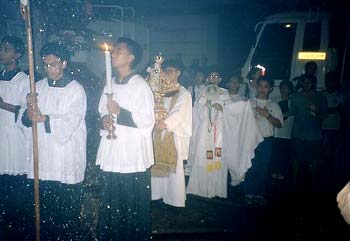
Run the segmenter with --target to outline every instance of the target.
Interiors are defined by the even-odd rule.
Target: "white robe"
[[[30,132],[23,127],[21,123],[20,114],[18,116],[17,122],[15,122],[15,114],[4,109],[0,109],[0,174],[5,174],[14,175],[25,174],[28,172],[29,162],[29,154],[28,150],[29,146],[28,140]],[[0,81],[0,96],[4,102],[14,105],[22,106],[20,112],[23,112],[26,108],[26,96],[29,91],[29,80],[27,75],[23,72],[19,72],[9,81]]]
[[[283,115],[279,105],[275,102],[269,99],[265,100],[256,98],[252,98],[254,99],[250,99],[250,101],[252,108],[255,113],[255,118],[260,131],[263,137],[269,137],[274,136],[274,133],[276,128],[272,125],[268,119],[262,116],[256,112],[255,111],[256,107],[258,106],[261,108],[265,108],[268,110],[269,114],[280,121],[282,126],[284,125],[283,119]]]
[[[251,161],[254,157],[254,151],[255,149],[263,139],[256,122],[254,114],[251,107],[250,103],[248,100],[242,101],[227,103],[224,107],[223,116],[224,125],[223,123],[223,145],[222,158],[226,164],[231,176],[231,185],[234,186],[240,184],[244,179],[246,173],[252,165]]]
[[[177,160],[176,173],[170,173],[168,177],[151,177],[152,187],[152,200],[163,199],[164,203],[178,207],[184,207],[186,198],[185,187],[185,180],[184,175],[183,160],[187,160],[189,149],[189,142],[192,131],[192,102],[190,93],[185,88],[181,86],[179,96],[174,106],[168,114],[167,118],[164,121],[167,127],[167,130],[174,133],[174,139],[177,152]],[[171,100],[171,98],[164,98],[164,107],[169,111]]]
[[[222,134],[223,126],[222,112],[217,110],[212,106],[211,111],[212,125],[210,125],[209,116],[209,107],[206,105],[207,99],[203,94],[194,107],[193,114],[193,122],[194,124],[189,157],[189,163],[191,167],[189,181],[187,187],[187,193],[211,198],[217,196],[227,198],[227,167],[225,162],[219,157],[215,156],[215,148],[222,148]],[[219,97],[211,102],[212,105],[216,103],[223,105],[229,98],[227,91],[221,88],[220,87],[221,93]],[[213,159],[207,159],[207,151],[210,150],[213,152]]]
[[[75,79],[62,88],[58,87],[50,87],[46,78],[39,81],[36,85],[38,96],[38,105],[40,110],[43,115],[49,115],[50,119],[50,125],[51,133],[46,133],[44,125],[44,122],[38,123],[38,133],[39,179],[44,180],[57,181],[68,184],[76,184],[82,182],[84,178],[86,166],[86,127],[85,123],[86,103],[86,95],[82,86]],[[33,179],[33,160],[31,157],[31,166],[28,177]]]
[[[143,172],[154,164],[154,159],[152,137],[152,131],[154,127],[155,120],[154,113],[154,100],[152,92],[145,80],[139,75],[135,75],[129,79],[128,83],[119,85],[119,84],[112,83],[113,98],[121,107],[131,112],[133,120],[137,128],[116,124],[115,128],[116,139],[107,139],[108,131],[101,129],[101,139],[97,155],[96,165],[100,165],[100,167],[103,171],[123,173],[128,173]],[[105,94],[103,94],[100,99],[99,110],[101,117],[109,113],[106,106],[107,98]],[[105,87],[104,93],[106,93]]]
[[[204,85],[200,85],[200,86],[195,85],[194,88],[195,100],[193,104],[193,105],[198,101],[200,97],[201,91],[203,89]],[[190,86],[186,89],[190,92],[191,96],[193,95],[193,86]]]
[[[231,94],[229,95],[230,99],[229,100],[225,102],[225,104],[229,104],[231,103],[240,101],[248,99],[246,97],[241,95],[242,94]]]

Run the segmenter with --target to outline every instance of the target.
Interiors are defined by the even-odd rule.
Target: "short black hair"
[[[62,61],[70,62],[70,53],[67,47],[61,43],[59,42],[50,42],[43,46],[40,51],[40,56],[43,57],[49,55],[53,55],[57,57]]]
[[[287,86],[288,90],[289,88],[290,93],[293,93],[294,91],[294,86],[292,82],[288,80],[284,80],[280,83],[279,88],[281,88],[283,86]]]
[[[170,60],[165,60],[163,64],[162,65],[163,69],[170,67],[172,67],[177,69],[182,72],[184,68],[184,67],[181,62],[178,61],[174,59],[168,59]]]
[[[134,67],[138,65],[141,61],[143,52],[142,48],[135,40],[128,38],[124,37],[121,37],[117,40],[117,44],[122,43],[126,44],[127,47],[129,51],[134,57],[134,59],[132,63],[132,67]]]
[[[273,88],[274,86],[274,80],[268,76],[266,75],[262,76],[258,76],[260,77],[257,79],[257,84],[258,86],[259,82],[265,81],[269,83],[270,87]]]
[[[222,73],[221,69],[218,64],[213,64],[215,65],[212,65],[209,67],[207,72],[206,75],[209,76],[210,74],[215,72],[220,74],[221,76],[221,71]]]
[[[21,54],[21,56],[23,56],[25,52],[25,45],[23,41],[23,40],[16,36],[12,35],[6,35],[8,36],[4,36],[1,41],[3,43],[7,43],[11,44],[14,48],[16,52]]]

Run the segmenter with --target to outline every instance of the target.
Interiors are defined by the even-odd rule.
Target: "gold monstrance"
[[[149,75],[147,80],[152,90],[154,96],[155,106],[155,119],[156,123],[160,123],[164,121],[167,117],[167,111],[164,107],[164,97],[174,97],[175,94],[178,93],[180,85],[177,83],[172,83],[166,78],[166,74],[161,68],[162,63],[164,62],[164,58],[160,54],[154,58],[155,62],[153,67],[148,68]],[[169,176],[170,173],[176,173],[177,158],[177,154],[175,145],[174,141],[173,132],[166,131],[155,128],[153,135],[153,137],[155,164],[152,168],[151,171],[152,176],[163,177]]]
[[[164,97],[172,96],[178,92],[179,88],[179,83],[172,83],[168,81],[164,72],[162,71],[161,66],[165,59],[160,54],[154,57],[155,62],[153,68],[151,67],[148,68],[149,75],[147,80],[152,90],[154,96],[155,104],[155,117],[156,123],[165,120],[167,116],[167,112],[164,107]]]

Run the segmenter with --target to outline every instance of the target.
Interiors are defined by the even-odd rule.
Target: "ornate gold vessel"
[[[167,80],[165,72],[161,68],[162,63],[164,62],[164,58],[160,54],[154,57],[155,62],[153,66],[148,68],[149,75],[147,81],[151,88],[154,96],[155,104],[155,117],[156,123],[165,120],[167,116],[167,112],[164,107],[164,97],[172,96],[178,92],[179,87],[178,83],[174,84]]]

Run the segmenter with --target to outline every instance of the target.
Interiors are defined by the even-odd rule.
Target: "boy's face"
[[[181,73],[180,70],[179,70],[174,67],[168,66],[170,67],[165,68],[166,78],[172,83],[177,83],[178,81],[178,79]]]
[[[205,77],[203,73],[201,72],[197,72],[195,78],[195,85],[202,85],[204,81]]]
[[[7,66],[12,64],[16,62],[20,58],[21,54],[16,52],[15,47],[11,44],[6,42],[2,42],[1,44],[0,42],[0,64]]]
[[[285,97],[290,95],[290,91],[287,85],[282,85],[280,88],[280,90],[281,96]]]
[[[234,77],[232,79],[231,77],[229,84],[228,83],[228,88],[229,92],[236,92],[238,91],[240,87],[240,83],[238,79]]]
[[[126,44],[124,43],[118,43],[112,51],[111,58],[112,56],[112,66],[117,69],[123,67],[131,65],[131,64],[134,59],[134,55],[131,54],[128,49]]]
[[[314,75],[316,73],[317,67],[316,65],[308,65],[305,69],[305,74],[310,75]]]
[[[309,78],[305,78],[302,82],[302,90],[306,92],[307,92],[313,89],[314,88],[314,84],[312,82]]]
[[[257,86],[257,97],[261,99],[267,99],[269,94],[271,90],[271,87],[268,81],[263,80],[259,81],[259,82]]]
[[[208,77],[208,83],[214,84],[217,85],[221,82],[221,78],[219,73],[217,72],[211,72]]]
[[[66,68],[67,64],[67,62],[66,61],[62,61],[56,56],[51,54],[49,55],[43,56],[43,61],[45,70],[49,78],[53,80],[57,80],[61,79],[64,73],[64,69]]]

